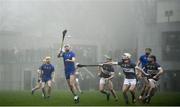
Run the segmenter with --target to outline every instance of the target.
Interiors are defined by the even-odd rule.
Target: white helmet
[[[122,55],[122,59],[130,59],[131,58],[131,54],[129,53],[125,53]]]
[[[65,44],[64,47],[71,47],[70,44]]]

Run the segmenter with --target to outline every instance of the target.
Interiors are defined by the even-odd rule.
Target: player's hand
[[[84,65],[78,64],[77,67],[84,67]]]
[[[153,79],[158,79],[157,76],[153,76]]]
[[[60,58],[60,53],[58,53],[57,57]]]
[[[106,81],[109,81],[111,79],[109,78],[105,78]]]
[[[57,56],[58,58],[62,57],[63,51],[60,51]]]

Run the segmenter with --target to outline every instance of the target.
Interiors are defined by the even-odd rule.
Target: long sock
[[[73,95],[76,96],[76,92],[75,94],[73,86],[70,86],[70,89]]]
[[[100,92],[107,95],[109,93],[103,90],[100,91]]]
[[[144,96],[145,90],[146,89],[143,89],[140,95],[143,96]]]
[[[46,96],[45,88],[42,88],[42,92],[44,95],[45,98]]]
[[[115,99],[117,98],[117,97],[114,90],[110,90]]]
[[[48,87],[48,96],[50,96],[51,92],[51,87]]]
[[[131,91],[130,92],[132,96],[132,99],[135,99],[135,92]]]
[[[128,104],[128,97],[125,91],[123,94],[126,104],[127,102]]]

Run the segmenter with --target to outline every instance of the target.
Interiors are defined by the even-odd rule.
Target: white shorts
[[[125,77],[124,82],[123,84],[128,85],[136,85],[136,79],[126,79]]]
[[[100,80],[99,84],[105,84],[107,80],[105,78],[101,77]]]

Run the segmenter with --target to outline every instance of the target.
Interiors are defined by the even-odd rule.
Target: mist
[[[169,60],[168,61],[163,59],[163,48],[161,47],[163,42],[161,36],[161,32],[172,31],[179,31],[180,26],[178,22],[180,19],[176,13],[179,14],[179,7],[174,5],[180,3],[178,0],[172,0],[172,2],[167,0],[163,1],[164,0],[0,0],[0,57],[1,61],[0,66],[0,89],[9,90],[13,89],[16,90],[20,90],[29,89],[33,87],[36,76],[36,71],[41,64],[41,59],[49,54],[52,58],[52,62],[56,68],[57,89],[66,89],[66,83],[64,82],[64,77],[63,64],[61,59],[57,59],[57,54],[60,47],[62,36],[62,31],[66,28],[68,37],[65,39],[65,43],[71,45],[73,50],[76,52],[77,62],[90,64],[103,62],[106,54],[112,57],[116,61],[120,60],[122,53],[127,52],[132,53],[133,61],[136,62],[139,56],[144,53],[144,48],[149,47],[153,49],[153,53],[157,55],[158,61],[163,64],[166,70],[170,70],[172,68],[176,68],[175,71],[179,70],[180,68],[178,67],[179,61]],[[97,82],[96,73],[96,68],[87,68],[93,73],[94,77],[90,75],[82,70],[84,77],[88,79],[82,83],[85,89],[96,89],[98,84],[90,84],[89,86],[85,86],[88,81],[93,79]],[[160,17],[164,17],[164,12],[162,16],[161,10],[166,10],[166,3],[171,3],[172,7],[176,7],[170,23],[165,19]],[[117,72],[121,71],[121,69],[117,67]],[[114,86],[118,89],[121,87]],[[168,86],[173,90],[172,86]],[[163,86],[162,89],[166,89]],[[177,72],[175,72],[178,76]]]

